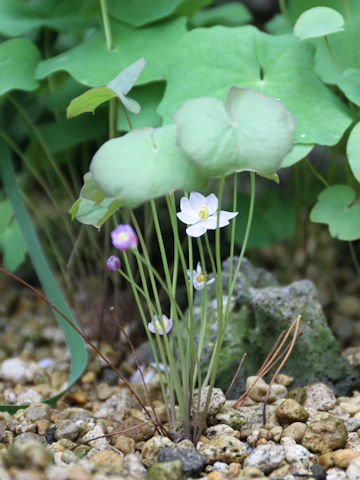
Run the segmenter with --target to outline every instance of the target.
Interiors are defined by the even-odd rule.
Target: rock
[[[305,409],[300,403],[293,399],[290,398],[283,401],[279,406],[276,411],[277,418],[279,419],[280,423],[284,424],[288,424],[294,422],[306,422],[309,416],[308,412]]]
[[[200,453],[194,448],[190,450],[190,449],[179,448],[175,446],[176,447],[165,447],[161,449],[158,455],[157,460],[159,462],[170,462],[175,460],[179,460],[182,464],[183,469],[183,473],[187,476],[198,476],[197,474],[201,472],[205,465],[207,460],[206,456],[205,456]]]
[[[53,458],[51,453],[45,446],[38,442],[30,442],[20,446],[19,448],[21,448],[27,461],[27,466],[42,469],[46,468],[52,461]]]
[[[47,477],[47,480],[69,480],[69,475],[68,471],[62,468],[55,465],[50,465],[46,470],[45,472]]]
[[[32,405],[25,409],[24,412],[25,417],[33,421],[36,421],[42,419],[50,420],[50,409],[49,405],[41,403],[33,405]]]
[[[280,445],[275,445],[267,444],[256,447],[245,460],[244,467],[255,467],[259,468],[262,472],[266,474],[271,472],[281,464],[285,458],[285,453],[284,448]]]
[[[25,361],[18,357],[14,357],[3,361],[0,366],[0,376],[3,380],[8,381],[15,384],[19,383],[24,384],[31,381],[33,376],[33,372],[28,362]]]
[[[35,433],[30,432],[26,432],[20,434],[16,436],[14,440],[14,444],[24,444],[28,442],[38,442],[44,445],[46,445],[46,439],[42,436]]]
[[[306,393],[306,397],[303,405],[305,409],[313,410],[318,411],[329,411],[335,406],[336,402],[336,397],[334,393],[331,388],[326,385],[322,383],[315,383],[306,387],[305,386]]]
[[[350,432],[357,431],[360,427],[360,417],[352,417],[344,421],[344,423],[348,432]]]
[[[127,437],[123,435],[115,435],[111,437],[111,442],[115,447],[115,448],[119,450],[123,453],[125,454],[134,453],[135,449],[135,445],[136,443],[134,439]]]
[[[146,471],[143,464],[142,464],[139,452],[135,453],[137,454],[128,454],[124,456],[122,472],[127,472],[130,477],[130,478],[140,476],[138,477],[142,477]]]
[[[301,443],[303,437],[306,429],[306,424],[304,423],[299,422],[295,422],[284,428],[282,433],[282,437],[289,437],[295,440],[297,444],[298,443]]]
[[[346,470],[346,475],[349,480],[359,480],[360,478],[360,457],[358,457],[351,461],[347,469]]]
[[[360,439],[358,433],[354,432],[349,432],[345,448],[349,448],[360,454]]]
[[[58,440],[65,438],[73,441],[76,440],[79,434],[79,428],[77,424],[71,420],[67,419],[60,422],[55,432],[55,439]]]
[[[96,464],[103,464],[110,465],[116,468],[116,469],[120,469],[122,467],[123,461],[123,454],[118,453],[114,451],[107,449],[103,449],[105,450],[100,451],[94,455],[90,458],[90,461]]]
[[[248,417],[244,413],[244,409],[235,409],[231,407],[229,408],[223,407],[225,408],[215,415],[215,419],[216,421],[229,426],[235,430],[240,430],[248,421]]]
[[[264,402],[269,390],[269,385],[261,378],[255,376],[251,376],[246,379],[246,389],[247,389],[254,385],[249,392],[248,395],[249,398],[258,403]],[[279,385],[273,384],[271,388],[270,393],[268,399],[268,403],[274,403],[277,399],[285,397],[287,393],[286,387]]]
[[[228,425],[224,424],[217,424],[219,425],[215,425],[208,428],[204,431],[204,435],[209,439],[215,438],[215,436],[224,434],[233,436],[237,438],[241,437],[240,436],[240,432],[237,430],[235,430]]]
[[[309,465],[310,460],[315,456],[311,454],[306,448],[301,445],[291,445],[289,446],[284,448],[285,452],[285,457],[286,461],[290,464],[295,463],[301,463],[306,469]]]
[[[148,467],[157,461],[157,457],[160,450],[164,447],[170,446],[174,446],[174,443],[167,437],[154,436],[144,443],[142,450],[142,460],[144,465]]]
[[[212,471],[223,471],[228,470],[229,465],[227,463],[223,462],[216,462],[213,464]]]
[[[288,392],[288,397],[297,401],[302,405],[303,405],[306,398],[306,392],[305,388],[301,387],[295,387]]]
[[[318,421],[311,422],[307,427],[301,444],[314,453],[323,453],[335,450],[344,447],[347,439],[348,433],[344,424],[340,419],[330,416]]]
[[[359,381],[348,361],[340,356],[338,345],[328,325],[317,296],[317,292],[313,283],[307,280],[298,281],[284,287],[278,287],[273,277],[266,271],[254,267],[244,258],[235,286],[233,294],[235,305],[230,314],[219,363],[216,385],[224,391],[228,388],[244,351],[248,354],[242,369],[242,374],[238,376],[228,398],[238,398],[245,389],[244,378],[254,374],[259,368],[282,331],[287,329],[297,316],[301,314],[301,325],[309,323],[297,340],[292,353],[286,363],[285,373],[295,378],[294,386],[308,385],[320,380],[335,390],[337,394],[346,395],[359,386]],[[217,312],[209,307],[207,314],[207,329],[202,357],[203,373],[206,374],[216,339]],[[201,296],[196,292],[194,306],[195,332],[200,332],[201,312]],[[223,283],[225,296],[228,282],[229,259],[223,263]],[[208,304],[215,298],[215,287],[212,283],[208,288]]]
[[[184,476],[183,477],[182,463],[178,460],[170,462],[165,462],[151,465],[148,471],[147,480],[183,480]]]
[[[326,480],[349,480],[349,478],[344,471],[338,468],[330,468],[326,473]]]
[[[26,388],[28,389],[22,391],[17,397],[17,403],[21,405],[31,404],[40,402],[42,399],[42,395],[41,395],[36,391],[32,388]]]
[[[225,403],[226,399],[224,394],[221,389],[217,388],[213,388],[211,393],[211,397],[209,403],[207,411],[207,415],[215,415],[221,410]],[[205,412],[205,408],[208,394],[209,390],[209,386],[201,390],[201,394],[199,408],[199,413],[202,414]],[[192,401],[192,414],[194,415],[197,409],[198,395],[198,390],[195,390]]]
[[[126,389],[122,389],[117,393],[116,393],[104,402],[101,403],[99,407],[94,412],[94,418],[108,418],[111,416],[116,417],[116,421],[121,421],[125,416],[130,409],[134,406],[134,400],[130,392]]]
[[[359,457],[359,453],[356,452],[350,449],[340,449],[336,451],[334,451],[332,456],[335,466],[344,469],[346,469],[349,465],[352,460]]]
[[[199,442],[196,449],[202,454],[206,456],[208,463],[213,463],[217,461],[220,461],[228,463],[235,462],[240,463],[247,457],[247,448],[241,441],[234,437],[227,435],[220,435],[205,443]]]

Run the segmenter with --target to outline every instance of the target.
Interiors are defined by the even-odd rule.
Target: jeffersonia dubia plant
[[[198,98],[187,101],[174,116],[175,123],[157,128],[144,128],[132,130],[126,135],[107,141],[94,155],[79,199],[72,209],[72,214],[85,223],[91,223],[98,227],[120,207],[114,218],[117,225],[111,233],[112,244],[121,256],[121,260],[111,256],[106,265],[112,271],[116,270],[130,283],[143,325],[152,349],[171,426],[179,420],[183,422],[185,437],[196,439],[203,423],[199,410],[201,394],[197,396],[197,403],[192,406],[193,392],[208,387],[206,402],[208,406],[215,382],[222,344],[229,319],[231,296],[248,240],[255,197],[255,172],[276,179],[276,171],[293,146],[294,118],[280,101],[265,96],[255,90],[230,87],[226,102],[213,98]],[[230,258],[234,257],[235,222],[238,216],[236,205],[238,172],[250,171],[251,187],[251,199],[245,237],[236,267],[230,269],[228,285],[223,284],[220,244],[220,228],[231,227]],[[217,326],[217,340],[206,372],[201,364],[207,321],[208,287],[216,291]],[[157,271],[151,260],[151,250],[133,209],[148,202],[162,265],[162,272]],[[157,197],[164,197],[171,227],[173,248],[171,265],[165,242],[159,219]],[[233,211],[222,210],[226,177],[233,173]],[[201,297],[200,332],[195,331],[194,306],[194,289]],[[177,301],[177,293],[180,282],[185,286],[188,308],[185,315]],[[204,195],[210,178],[218,179],[218,192]],[[182,242],[182,224],[186,224],[186,242]],[[161,300],[165,292],[168,299],[166,308]],[[178,204],[176,190],[184,192]],[[80,211],[82,204],[86,205],[87,213]],[[208,231],[216,232],[210,239]],[[148,220],[148,213],[145,217],[145,227]],[[209,264],[209,275],[205,272]]]

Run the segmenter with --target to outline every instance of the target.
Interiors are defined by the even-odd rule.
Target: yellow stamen
[[[209,211],[208,207],[204,206],[200,209],[199,213],[199,217],[202,219],[200,220],[206,220],[209,216]]]
[[[195,278],[198,283],[200,283],[204,282],[205,277],[204,276],[203,272],[200,272]]]

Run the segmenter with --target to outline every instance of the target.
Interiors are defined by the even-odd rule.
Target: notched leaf
[[[354,204],[356,193],[352,188],[346,185],[334,185],[327,188],[321,192],[316,203],[311,212],[310,219],[316,223],[323,223],[327,224],[331,235],[335,238],[346,241],[352,241],[360,239],[360,204]]]

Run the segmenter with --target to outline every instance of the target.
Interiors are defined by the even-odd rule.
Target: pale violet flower
[[[120,224],[111,233],[112,244],[113,244],[115,248],[125,251],[132,248],[136,248],[138,244],[138,240],[137,236],[135,232],[131,226],[126,224]]]
[[[205,284],[205,278],[207,277],[207,273],[203,273],[200,262],[198,262],[196,269],[197,270],[193,270],[193,285],[196,290],[201,290],[204,288]],[[214,278],[212,278],[206,281],[207,285],[212,283],[214,282]],[[187,273],[189,277],[190,279],[191,277],[191,271],[187,269]]]
[[[155,333],[155,329],[157,331],[159,335],[164,335],[164,332],[160,322],[157,317],[158,316],[154,315],[154,319],[150,322],[148,324],[149,331],[152,333]],[[171,329],[173,324],[172,320],[167,317],[166,315],[162,315],[163,324],[165,329],[165,333],[168,334]]]
[[[181,211],[177,213],[177,217],[183,222],[190,225],[186,230],[187,235],[194,237],[198,237],[204,234],[208,230],[215,230],[217,226],[217,218],[218,200],[215,194],[211,194],[206,197],[197,192],[191,192],[189,198],[183,197],[180,202],[180,207]],[[221,210],[219,217],[219,228],[223,227],[229,224],[229,220],[235,217],[239,212],[230,212]]]

